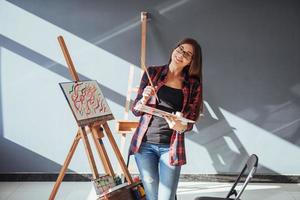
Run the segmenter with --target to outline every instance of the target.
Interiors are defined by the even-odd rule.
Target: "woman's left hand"
[[[186,123],[182,123],[178,118],[174,116],[174,117],[165,116],[165,120],[166,120],[170,128],[171,129],[172,129],[181,133],[182,133],[187,129],[187,125]],[[178,112],[176,112],[177,117],[178,116],[182,116],[182,113]]]

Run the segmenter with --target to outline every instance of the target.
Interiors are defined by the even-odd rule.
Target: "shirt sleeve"
[[[186,117],[189,119],[196,121],[198,119],[198,115],[197,114],[201,109],[203,106],[202,89],[202,83],[201,85],[198,81],[196,85],[195,83],[192,89],[191,99],[189,101],[188,108],[187,110],[189,111]],[[188,123],[188,125],[186,131],[189,131],[193,129],[193,123]]]
[[[143,96],[142,96],[144,89],[149,83],[149,82],[146,72],[144,72],[140,83],[136,98],[135,99],[132,105],[131,110],[134,115],[137,116],[137,117],[142,115],[143,113],[143,112],[135,110],[134,108],[135,106],[138,102]],[[151,68],[149,66],[148,71],[148,73],[152,72]]]

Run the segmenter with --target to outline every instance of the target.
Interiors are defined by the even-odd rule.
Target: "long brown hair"
[[[192,45],[193,49],[193,54],[192,59],[189,65],[184,68],[188,70],[188,74],[190,78],[191,77],[198,79],[200,83],[201,91],[201,100],[200,104],[196,109],[196,114],[197,118],[196,121],[199,117],[199,115],[203,113],[203,97],[202,74],[202,51],[200,46],[198,42],[195,40],[191,38],[185,38],[177,43],[176,47],[172,50],[169,61],[169,65],[171,63],[171,59],[173,51],[178,47],[183,44],[188,44]]]
[[[170,65],[171,60],[172,52],[178,47],[183,44],[188,44],[192,45],[193,49],[193,54],[191,64],[190,62],[189,66],[185,66],[188,68],[188,73],[190,77],[193,77],[197,79],[202,83],[202,52],[201,48],[199,44],[195,39],[190,38],[186,38],[178,42],[174,49],[173,48],[170,56],[169,63]]]

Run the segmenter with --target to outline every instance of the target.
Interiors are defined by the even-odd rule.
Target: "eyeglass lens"
[[[188,52],[184,51],[184,47],[183,46],[179,46],[177,49],[177,52],[183,55],[184,58],[188,59],[188,60],[192,58],[192,55]]]

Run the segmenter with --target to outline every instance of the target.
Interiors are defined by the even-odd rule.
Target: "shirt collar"
[[[189,80],[188,69],[190,67],[186,67],[183,69],[183,73],[184,81],[183,80],[184,85],[188,84]],[[164,64],[164,68],[161,73],[163,80],[167,74],[169,70],[169,64],[165,65]]]

